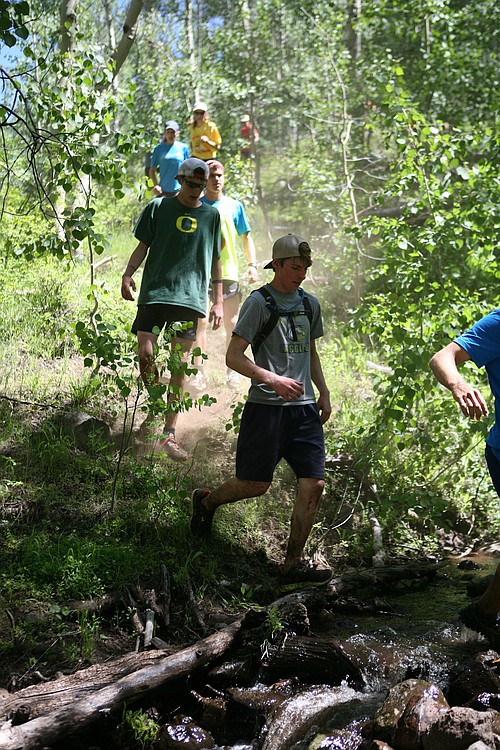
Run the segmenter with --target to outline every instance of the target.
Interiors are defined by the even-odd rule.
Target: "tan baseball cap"
[[[306,240],[296,235],[290,233],[275,241],[272,253],[272,260],[263,267],[266,269],[272,268],[272,262],[276,260],[295,257],[301,257],[307,261],[308,267],[312,264],[310,247]]]

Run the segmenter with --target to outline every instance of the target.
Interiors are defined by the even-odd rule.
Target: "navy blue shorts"
[[[176,331],[175,336],[182,339],[195,340],[198,322],[200,315],[198,312],[181,306],[162,304],[142,304],[138,306],[137,314],[131,329],[135,335],[139,331],[152,333],[155,326],[161,331],[164,326],[169,326],[176,322],[184,322],[191,321],[193,325],[185,330]]]
[[[494,451],[490,445],[486,444],[485,451],[485,455],[489,472],[494,488],[500,498],[500,461]]]
[[[288,462],[298,478],[324,478],[325,453],[323,429],[316,404],[311,404],[292,406],[266,405],[247,402],[243,410],[237,446],[236,463],[236,477],[241,480],[271,482],[273,477],[274,470],[282,457]]]

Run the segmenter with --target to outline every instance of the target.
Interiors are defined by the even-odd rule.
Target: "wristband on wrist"
[[[257,268],[257,264],[253,262],[249,263],[248,262],[248,267],[250,267]]]
[[[212,279],[211,282],[213,284],[222,284],[223,282],[223,280],[221,279]]]

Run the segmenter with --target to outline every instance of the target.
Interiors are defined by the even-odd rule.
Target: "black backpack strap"
[[[304,310],[308,318],[310,325],[312,325],[312,316],[313,318],[312,307],[310,301],[306,293],[304,291],[302,301],[303,302]]]
[[[253,291],[252,293],[259,293],[264,297],[266,304],[266,308],[269,310],[270,314],[269,318],[256,335],[252,343],[252,350],[255,357],[260,346],[274,328],[279,320],[279,312],[275,300],[265,287],[261,287],[258,289]]]
[[[255,357],[260,346],[275,327],[279,319],[280,315],[277,305],[273,297],[265,287],[258,288],[251,293],[260,293],[265,299],[267,308],[270,312],[269,318],[256,335],[252,343],[252,350]],[[301,294],[304,311],[308,318],[310,325],[312,325],[312,307],[309,299],[306,293],[302,289],[298,289]]]

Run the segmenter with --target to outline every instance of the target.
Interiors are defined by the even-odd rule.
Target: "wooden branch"
[[[129,673],[117,679],[117,673],[108,674],[105,686],[96,684],[87,673],[96,669],[85,670],[87,680],[78,673],[66,678],[23,690],[0,702],[0,715],[5,719],[27,704],[38,717],[19,726],[12,726],[12,721],[7,720],[0,727],[0,750],[34,750],[51,744],[61,737],[80,731],[104,712],[108,713],[174,679],[186,676],[196,669],[210,664],[220,658],[233,644],[242,624],[242,619],[236,621],[223,630],[209,636],[186,649],[166,657],[157,650],[127,657]],[[152,658],[148,667],[138,668],[149,654]],[[101,672],[104,667],[110,668],[110,663],[97,667]],[[119,670],[124,668],[121,659]],[[134,664],[137,671],[132,671]]]

